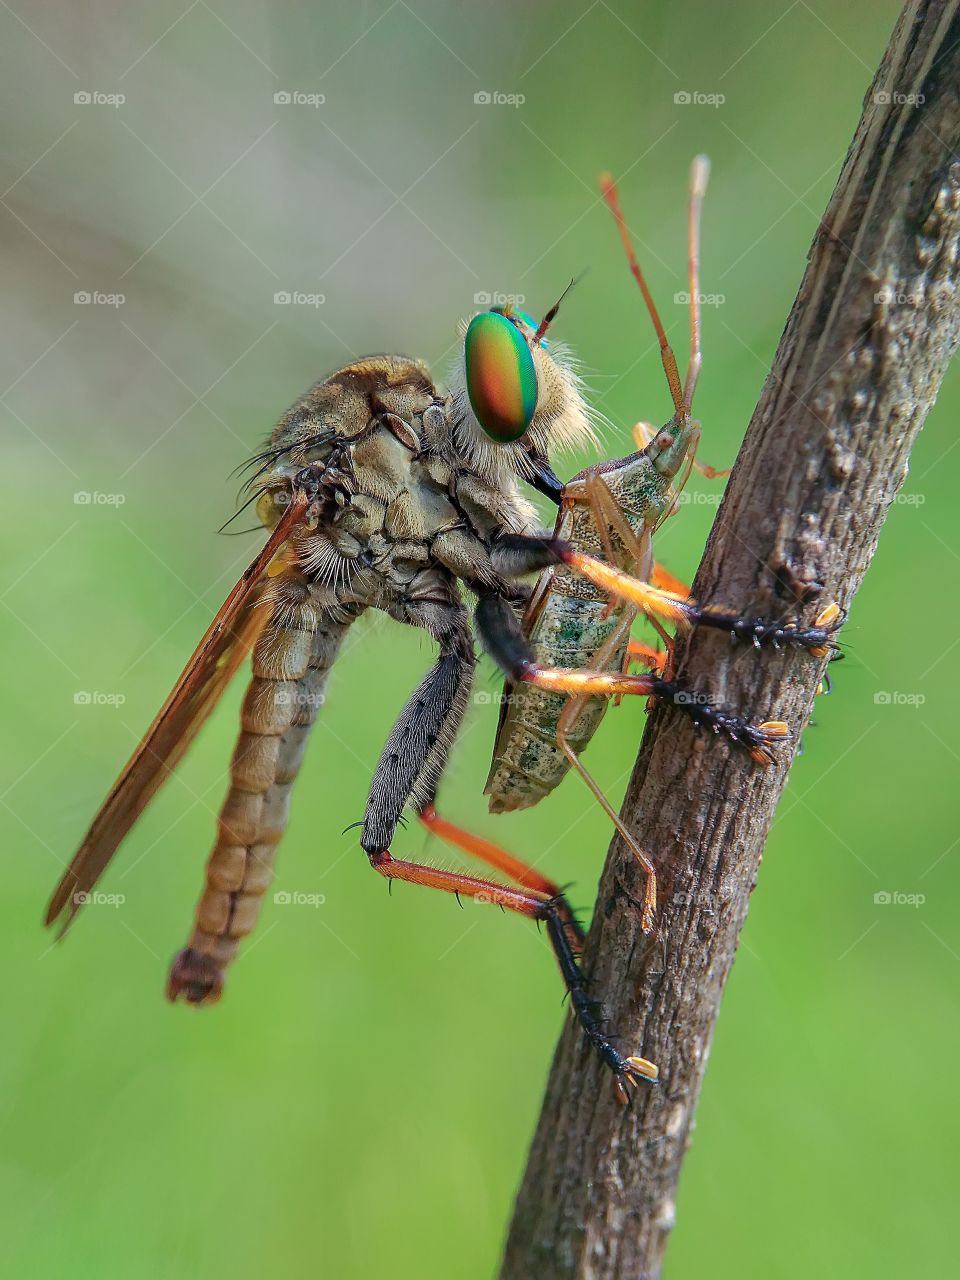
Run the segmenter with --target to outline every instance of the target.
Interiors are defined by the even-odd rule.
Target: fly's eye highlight
[[[509,443],[523,436],[533,419],[537,401],[537,378],[533,358],[526,339],[514,323],[501,313],[491,311],[475,316],[468,326],[464,349],[467,392],[473,412],[486,434],[499,443]]]

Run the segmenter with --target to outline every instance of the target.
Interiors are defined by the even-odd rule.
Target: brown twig
[[[694,588],[698,598],[771,616],[790,615],[803,582],[821,582],[820,598],[849,605],[872,558],[886,513],[906,474],[909,454],[960,337],[957,250],[960,210],[960,0],[913,0],[906,4],[872,86],[835,191],[813,242],[807,270],[706,549]],[[676,1189],[724,984],[732,963],[767,832],[788,776],[789,760],[764,771],[717,739],[705,740],[674,708],[659,708],[651,717],[622,812],[628,828],[642,833],[663,874],[658,936],[650,945],[639,932],[637,871],[618,839],[610,847],[586,953],[586,968],[621,1041],[661,1064],[661,1085],[642,1091],[629,1111],[615,1103],[601,1065],[587,1052],[572,1022],[561,1036],[506,1249],[501,1279],[656,1277],[673,1220]],[[807,723],[822,667],[804,652],[763,653],[732,649],[726,637],[700,629],[681,654],[692,688],[710,688],[731,707],[767,709],[796,727]]]

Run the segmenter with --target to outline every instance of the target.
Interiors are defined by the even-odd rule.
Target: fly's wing
[[[253,646],[264,619],[261,605],[264,576],[272,559],[302,517],[307,500],[299,493],[291,502],[260,554],[248,567],[228,595],[141,742],[119,776],[52,897],[46,914],[46,925],[61,920],[61,937],[130,829],[176,765],[207,718],[229,682]]]

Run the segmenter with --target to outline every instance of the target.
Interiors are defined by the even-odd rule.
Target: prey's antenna
[[[616,221],[630,269],[639,286],[659,342],[663,367],[666,375],[675,411],[680,414],[685,408],[685,400],[676,359],[667,337],[645,278],[638,262],[620,205],[615,183],[613,176],[607,173],[600,177],[601,192]]]
[[[690,355],[683,390],[683,407],[688,417],[692,409],[692,402],[702,364],[699,280],[700,256],[700,230],[702,207],[709,174],[709,159],[701,154],[695,157],[691,165],[689,187],[688,222],[688,275],[690,318]]]
[[[572,278],[557,300],[544,315],[535,333],[534,342],[539,343],[546,333],[559,311],[561,305],[570,290],[582,279],[585,272],[581,272],[579,276]]]

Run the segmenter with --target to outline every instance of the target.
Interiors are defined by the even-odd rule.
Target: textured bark
[[[698,598],[774,618],[793,614],[792,592],[802,580],[824,584],[819,599],[849,606],[874,553],[885,515],[906,474],[909,454],[960,337],[956,263],[960,204],[960,0],[907,3],[878,71],[828,209],[813,241],[809,263],[697,574]],[[732,963],[767,832],[788,776],[791,752],[767,771],[717,739],[699,737],[682,712],[661,706],[650,718],[622,812],[629,829],[641,832],[662,873],[658,937],[648,944],[639,932],[639,915],[624,892],[639,893],[639,878],[629,855],[615,839],[605,864],[585,964],[621,1044],[661,1064],[661,1084],[640,1090],[632,1110],[617,1105],[603,1069],[571,1021],[561,1036],[506,1249],[501,1279],[657,1277],[674,1215],[676,1189],[724,985]],[[809,716],[823,665],[802,652],[755,654],[715,632],[697,631],[681,653],[692,688],[708,688],[731,707],[756,709],[800,727]]]

